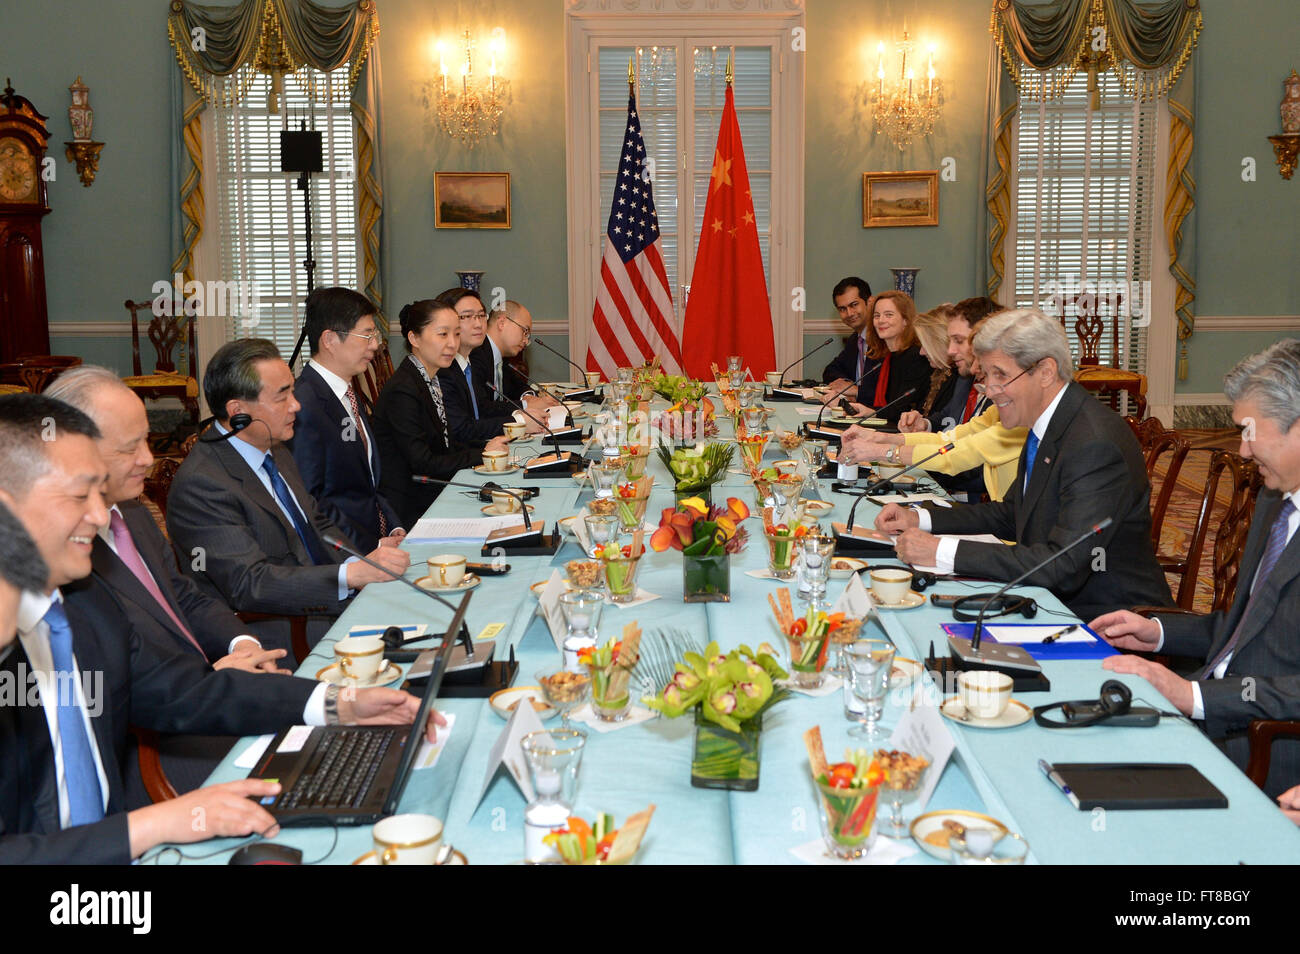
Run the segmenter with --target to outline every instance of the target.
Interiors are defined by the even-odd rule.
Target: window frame
[[[576,1],[566,12],[566,83],[565,90],[567,177],[568,320],[542,330],[569,334],[569,357],[580,363],[585,361],[599,276],[600,242],[608,222],[602,217],[599,171],[599,48],[603,46],[650,46],[671,43],[689,54],[693,46],[770,46],[772,50],[772,188],[769,296],[778,363],[798,355],[803,333],[803,314],[792,309],[792,291],[803,285],[804,185],[804,55],[794,51],[794,29],[804,27],[803,9],[772,11],[760,0],[740,0],[746,9],[722,14],[710,9],[673,11],[602,9],[598,2]],[[679,327],[684,311],[680,286],[690,283],[696,248],[690,246],[693,221],[684,214],[682,200],[695,181],[693,115],[683,108],[692,101],[694,71],[683,71],[678,86],[678,136],[683,161],[679,167],[679,248],[677,285],[672,298]]]

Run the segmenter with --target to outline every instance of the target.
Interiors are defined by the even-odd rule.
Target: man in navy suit
[[[396,543],[404,536],[396,513],[379,491],[380,463],[369,421],[350,380],[367,369],[379,348],[381,333],[375,321],[375,309],[368,299],[347,287],[315,288],[306,301],[305,327],[311,358],[296,380],[295,396],[300,405],[293,437],[288,443],[308,492],[327,518],[346,533],[363,553],[377,548],[380,539],[391,536]]]

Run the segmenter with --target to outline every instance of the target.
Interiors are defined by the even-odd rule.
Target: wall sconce
[[[508,90],[508,81],[498,76],[496,58],[501,49],[503,32],[498,27],[489,43],[490,66],[487,83],[477,84],[473,80],[472,52],[474,45],[469,29],[464,31],[464,62],[460,70],[459,91],[455,81],[450,79],[447,65],[443,57],[443,46],[440,41],[437,45],[441,85],[437,101],[438,119],[443,131],[472,149],[486,135],[496,136],[504,106],[504,98]]]
[[[89,89],[79,77],[70,87],[72,102],[68,112],[74,138],[72,142],[65,142],[65,156],[68,161],[75,162],[78,173],[84,187],[90,187],[97,173],[100,153],[105,143],[93,141],[91,137],[93,125],[93,109],[89,104]]]
[[[904,26],[902,41],[896,44],[899,60],[896,80],[886,80],[885,43],[878,44],[876,76],[871,97],[872,112],[877,131],[883,131],[901,151],[911,144],[912,139],[929,135],[940,112],[941,86],[935,70],[935,47],[931,45],[924,75],[918,80],[915,74],[915,60],[911,62],[913,47],[908,31]]]
[[[1284,81],[1284,95],[1280,107],[1283,129],[1282,135],[1269,136],[1269,140],[1273,145],[1276,160],[1283,178],[1290,180],[1296,168],[1297,158],[1300,153],[1300,75],[1293,69],[1290,74]]]

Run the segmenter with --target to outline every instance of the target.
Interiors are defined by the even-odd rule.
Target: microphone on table
[[[901,476],[921,467],[926,463],[953,450],[956,445],[950,441],[934,453],[918,461],[914,462],[891,478],[879,478],[871,483],[859,493],[849,512],[846,533],[852,536],[856,509],[861,500],[871,494],[877,489],[891,483],[894,478]]]
[[[975,628],[970,642],[971,652],[979,651],[985,614],[991,605],[1011,587],[1019,583],[1065,554],[1081,543],[1095,535],[1099,534],[1113,523],[1112,517],[1106,517],[1068,544],[1003,586],[995,593],[985,599],[976,620]],[[978,594],[963,599],[957,603],[980,598]],[[958,608],[955,603],[954,609]]]
[[[776,387],[782,387],[784,382],[784,374],[790,370],[796,364],[800,363],[834,342],[835,338],[832,336],[828,336],[823,343],[819,345],[807,353],[801,356],[787,366],[782,371]]]
[[[824,404],[816,419],[815,429],[820,429],[822,422],[823,415],[832,402],[840,398],[851,389],[855,395],[862,381],[872,373],[878,370],[883,364],[883,359],[876,362],[873,366],[865,370],[861,376],[852,384],[839,390],[834,396],[829,398]]]
[[[487,387],[500,399],[505,401],[544,429],[557,453],[560,449],[560,441],[553,430],[543,421],[534,416],[519,402],[511,398],[502,391],[497,389],[493,384],[485,382]]]
[[[437,478],[425,475],[416,474],[411,477],[412,482],[423,485],[431,485],[454,486],[467,488],[482,492],[482,486],[468,483]],[[503,487],[498,487],[492,492],[505,494],[519,502],[526,530],[532,531],[533,527],[528,512],[528,507],[524,498],[515,492]]]
[[[904,392],[898,397],[872,412],[872,417],[883,417],[885,412],[915,394],[917,389],[913,387]]]
[[[511,364],[503,362],[503,366],[512,372],[526,383],[531,388],[538,393],[544,394],[562,404],[564,397],[562,391],[558,395],[535,382],[516,367]]]
[[[579,365],[571,360],[568,356],[549,346],[539,337],[532,337],[531,341],[539,345],[549,352],[559,357],[567,362],[572,367],[580,372],[580,377],[577,383],[585,384],[586,378],[586,371]],[[594,388],[585,388],[585,390],[590,390],[594,392]]]
[[[399,581],[418,592],[437,601],[454,612],[459,611],[457,606],[434,592],[423,588],[396,572],[368,558],[332,534],[325,533],[321,535],[325,543],[337,550],[345,552],[366,564],[387,574],[395,580]],[[474,659],[474,649],[467,625],[463,623],[459,634],[444,634],[444,638],[459,639],[465,646],[466,658],[470,660]]]

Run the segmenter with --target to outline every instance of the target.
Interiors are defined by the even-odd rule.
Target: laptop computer
[[[298,745],[304,727],[289,727],[275,736],[249,777],[280,781],[281,794],[264,798],[260,801],[282,826],[318,824],[354,825],[369,824],[396,812],[422,742],[430,708],[438,693],[473,591],[465,593],[443,638],[415,720],[408,726],[331,726],[311,728]]]

